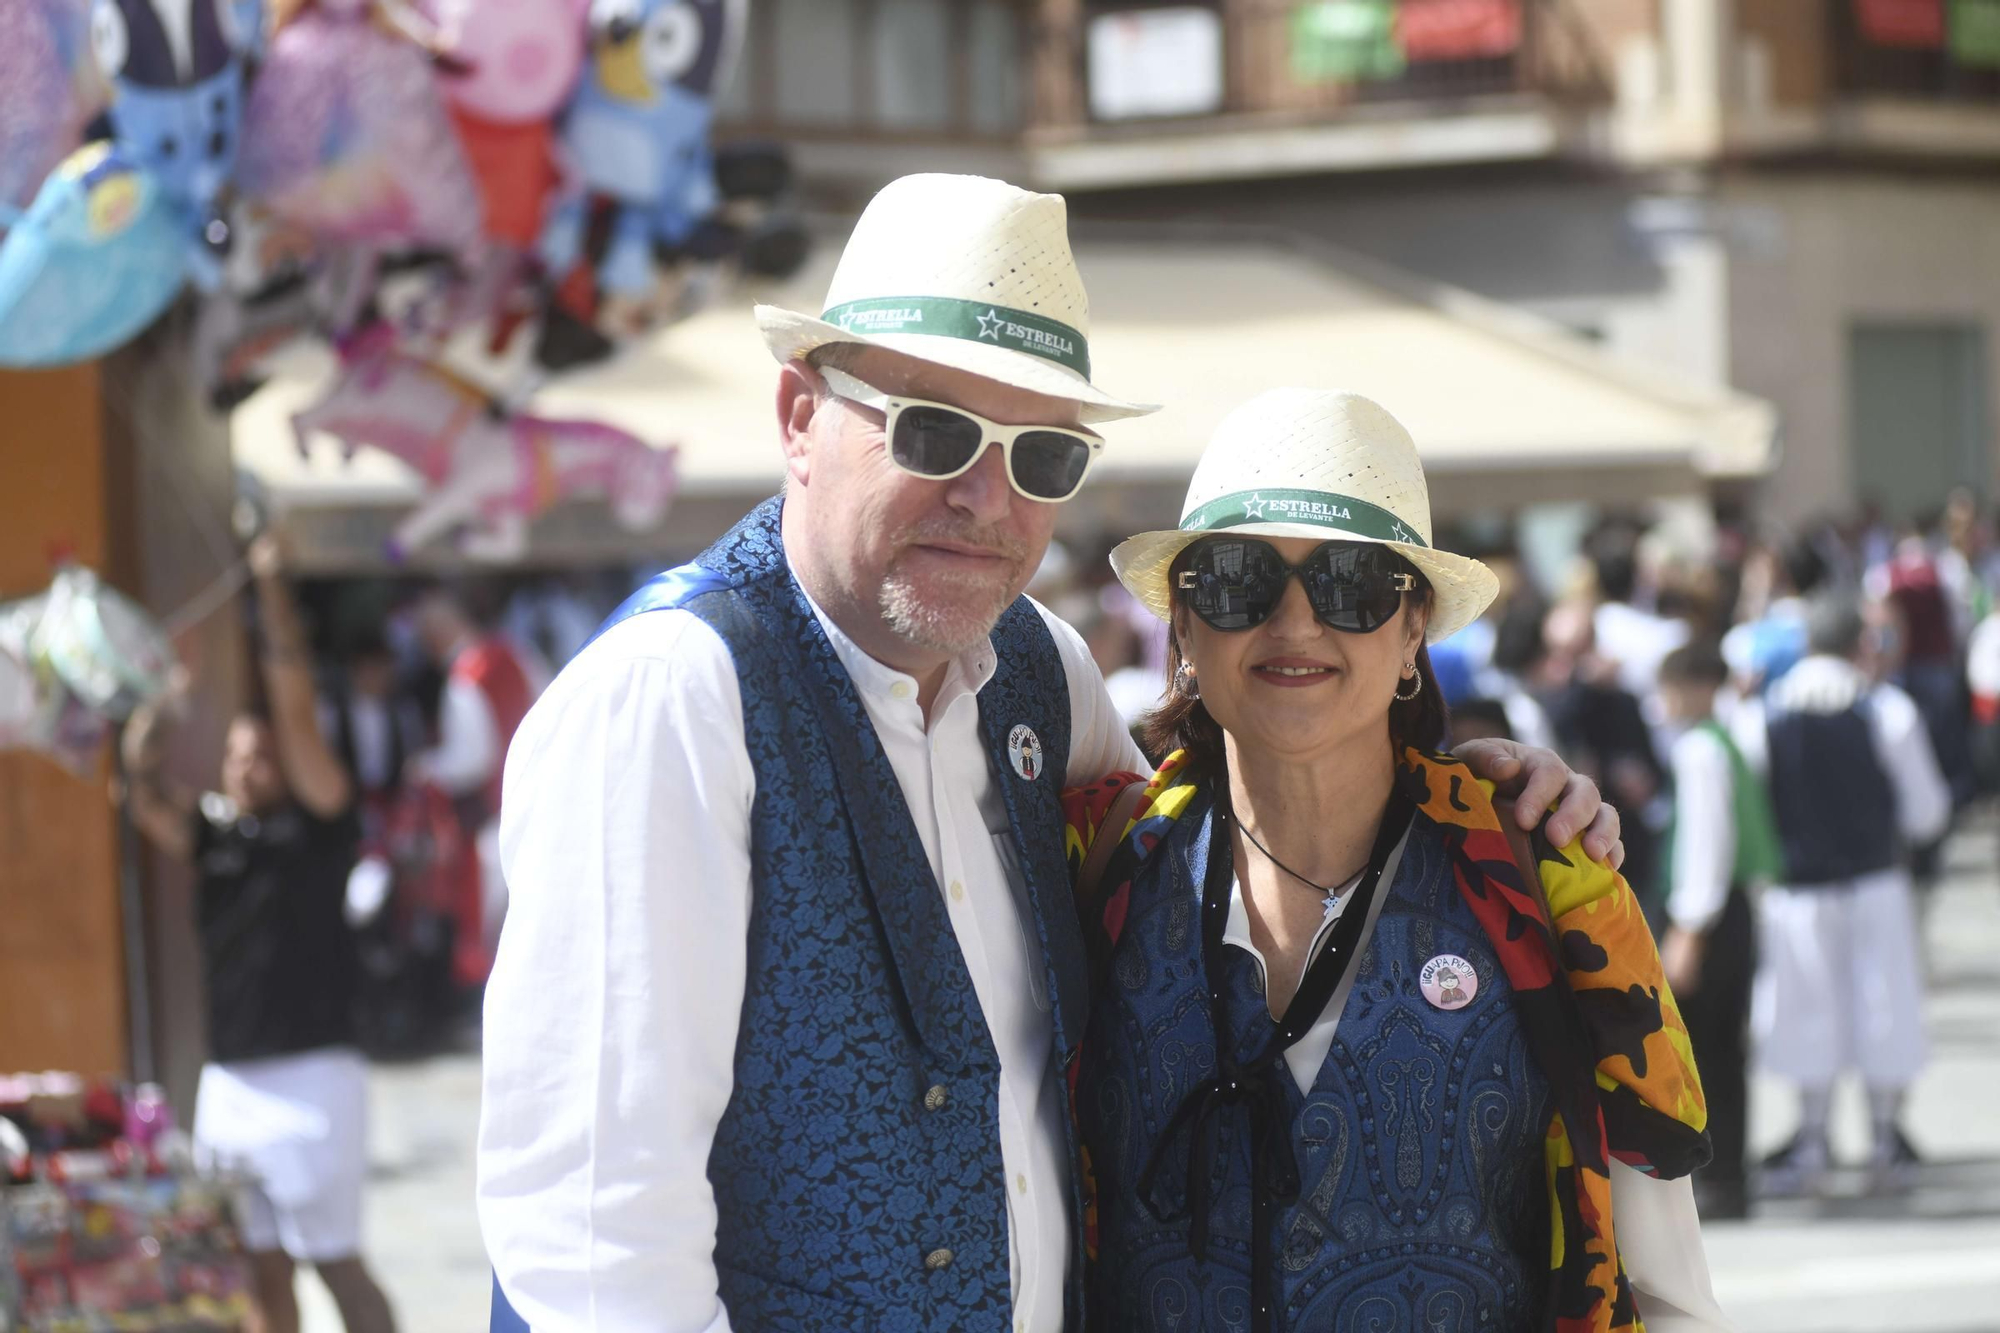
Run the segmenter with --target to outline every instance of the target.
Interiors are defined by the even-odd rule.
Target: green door
[[[1953,487],[1968,486],[1982,499],[1989,491],[1990,457],[1984,331],[1979,325],[1871,324],[1851,325],[1848,342],[1849,441],[1856,499],[1877,501],[1889,520],[1921,518],[1938,510]]]

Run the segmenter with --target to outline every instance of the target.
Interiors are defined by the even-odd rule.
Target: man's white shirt
[[[518,1313],[545,1333],[727,1333],[714,1262],[717,1213],[706,1169],[716,1128],[732,1092],[752,893],[748,824],[756,781],[745,745],[736,663],[717,634],[690,611],[665,609],[636,616],[610,629],[567,667],[526,718],[507,756],[501,840],[511,908],[486,998],[487,1045],[477,1203],[487,1250]],[[995,652],[985,644],[952,662],[927,727],[914,679],[872,660],[820,612],[895,772],[936,879],[1001,1062],[998,1112],[1017,1328],[1060,1330],[1070,1243],[1065,1108],[1050,1092],[1052,1028],[1046,977],[1005,810],[978,721],[977,694],[995,673]],[[1073,735],[1066,774],[1043,779],[1067,786],[1146,766],[1079,635],[1043,609],[1067,676]]]

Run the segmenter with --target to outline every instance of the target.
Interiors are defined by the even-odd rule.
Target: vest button
[[[946,1104],[948,1100],[948,1091],[942,1084],[931,1086],[925,1093],[923,1101],[924,1106],[927,1111],[934,1112],[941,1110]]]
[[[925,1266],[928,1271],[935,1272],[945,1269],[952,1263],[954,1256],[950,1249],[940,1248],[932,1251],[925,1256]]]

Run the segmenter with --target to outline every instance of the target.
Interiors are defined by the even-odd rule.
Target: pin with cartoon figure
[[[1428,960],[1419,974],[1420,989],[1428,1001],[1439,1009],[1451,1011],[1466,1007],[1478,993],[1478,977],[1476,971],[1468,961],[1458,955],[1442,954]]]
[[[1015,726],[1010,733],[1008,741],[1008,753],[1014,770],[1022,779],[1032,781],[1040,775],[1043,755],[1040,741],[1033,729],[1023,724]]]

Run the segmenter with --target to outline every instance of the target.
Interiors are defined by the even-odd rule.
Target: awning
[[[1076,252],[1092,295],[1094,379],[1119,397],[1168,405],[1156,416],[1110,425],[1102,469],[1063,517],[1065,530],[1172,521],[1194,463],[1213,428],[1231,407],[1269,386],[1347,387],[1380,400],[1413,431],[1427,464],[1439,519],[1548,500],[1636,501],[1660,494],[1694,494],[1710,479],[1758,476],[1774,463],[1775,414],[1767,402],[1634,365],[1548,322],[1354,259],[1254,241],[1119,237],[1082,239]],[[748,311],[758,298],[816,311],[837,257],[838,238],[825,239],[801,276],[775,290],[738,294],[657,335],[610,366],[563,376],[535,397],[539,411],[594,416],[680,450],[683,497],[654,547],[690,550],[781,481],[771,362]],[[290,354],[271,383],[234,415],[235,457],[287,511],[405,505],[417,496],[416,478],[395,461],[369,451],[343,465],[330,441],[302,460],[293,446],[288,417],[314,398],[334,367],[330,353],[310,348]],[[552,516],[535,542],[538,559],[583,558],[599,525]],[[369,555],[305,552],[307,564],[340,564]],[[312,525],[361,537],[387,522]],[[476,366],[488,383],[507,383],[508,367]]]

